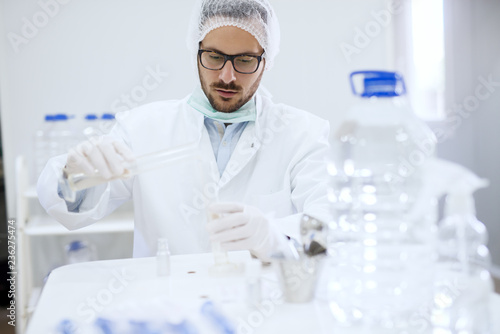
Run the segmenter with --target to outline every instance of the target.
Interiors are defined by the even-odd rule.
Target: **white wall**
[[[273,93],[275,101],[286,103],[310,111],[330,120],[333,126],[355,100],[352,96],[347,76],[354,70],[367,69],[392,69],[392,26],[384,27],[375,20],[372,12],[388,11],[387,1],[383,0],[328,1],[320,0],[274,0],[273,4],[281,22],[282,34],[281,52],[277,59],[276,65],[264,81],[265,86]],[[352,54],[342,52],[341,46],[347,47],[352,45]],[[366,35],[367,28],[373,37]],[[390,15],[387,22],[393,22]],[[370,27],[375,28],[372,33]]]
[[[90,112],[97,112],[127,108],[124,94],[136,96],[135,105],[163,99],[182,98],[192,90],[196,79],[185,45],[185,35],[194,0],[88,0],[84,1],[52,0],[30,0],[16,1],[0,0],[0,23],[4,31],[4,38],[0,41],[1,109],[9,215],[13,217],[15,204],[13,168],[15,156],[22,154],[31,157],[32,133],[42,124],[43,115],[58,112],[80,115]],[[275,97],[275,102],[282,102],[311,111],[334,122],[348,107],[351,102],[347,76],[352,69],[375,68],[387,68],[390,61],[389,28],[377,26],[371,10],[381,11],[387,6],[384,0],[327,1],[321,0],[272,0],[282,27],[281,52],[277,59],[275,68],[265,75],[263,82]],[[158,69],[169,77],[160,77],[158,86],[142,98],[138,94],[149,71]],[[12,32],[22,37],[27,21],[39,21],[38,33],[27,31],[26,44],[20,44],[17,51],[6,35]],[[62,2],[53,17],[44,22],[42,4]],[[340,49],[341,42],[357,47],[357,53],[346,59]],[[357,29],[365,30],[370,23],[374,29],[371,37],[363,39]]]

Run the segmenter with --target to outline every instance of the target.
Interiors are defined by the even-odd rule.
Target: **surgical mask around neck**
[[[203,114],[207,117],[225,123],[238,123],[256,120],[256,106],[254,98],[251,99],[244,105],[239,109],[235,111],[230,113],[226,113],[220,112],[214,109],[200,86],[198,86],[192,94],[187,103],[195,109]]]

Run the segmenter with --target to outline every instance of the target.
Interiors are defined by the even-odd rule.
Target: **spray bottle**
[[[438,230],[438,253],[435,302],[433,314],[433,321],[435,326],[448,332],[484,334],[491,333],[491,323],[489,317],[489,299],[493,289],[493,283],[488,269],[491,261],[487,246],[487,232],[483,223],[477,220],[473,195],[476,190],[487,186],[488,182],[480,178],[465,168],[451,163],[445,163],[446,174],[441,174],[446,180],[447,195],[445,210],[445,217],[439,225]]]

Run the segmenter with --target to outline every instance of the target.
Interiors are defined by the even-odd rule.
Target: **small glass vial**
[[[159,238],[158,241],[156,258],[157,266],[157,275],[160,276],[170,276],[171,267],[170,264],[170,253],[168,245],[168,240],[165,238]]]
[[[254,308],[259,306],[261,302],[261,281],[260,277],[261,273],[261,260],[253,259],[246,263],[246,268],[245,272],[246,278],[246,291],[247,303],[249,307]]]

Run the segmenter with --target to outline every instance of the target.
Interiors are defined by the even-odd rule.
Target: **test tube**
[[[85,189],[109,182],[116,179],[125,179],[141,173],[157,169],[163,166],[188,159],[194,159],[198,157],[199,151],[197,143],[190,143],[190,144],[179,146],[156,152],[143,155],[138,157],[133,162],[125,162],[125,172],[120,176],[110,179],[106,179],[98,175],[88,175],[83,173],[69,174],[64,170],[59,179],[59,186],[65,200],[73,203],[76,199],[76,192]]]

